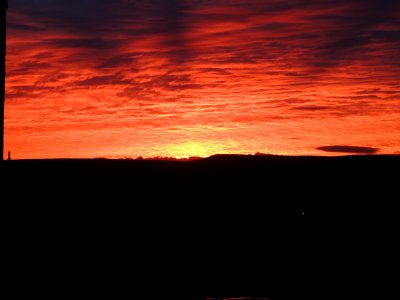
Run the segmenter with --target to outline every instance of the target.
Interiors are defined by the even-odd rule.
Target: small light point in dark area
[[[305,210],[304,209],[300,209],[296,211],[296,214],[300,216],[304,216],[305,214]]]

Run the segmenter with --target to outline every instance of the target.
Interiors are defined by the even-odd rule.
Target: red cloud
[[[322,145],[340,145],[344,143],[377,147],[381,153],[392,153],[398,151],[400,144],[398,133],[400,114],[399,55],[400,41],[398,15],[399,3],[392,1],[346,1],[326,2],[241,0],[235,1],[175,1],[167,7],[159,1],[85,1],[79,13],[64,1],[50,4],[39,12],[31,2],[16,4],[9,9],[6,118],[6,150],[12,150],[14,158],[65,157],[138,157],[208,155],[222,152],[231,153],[322,154],[316,148]]]

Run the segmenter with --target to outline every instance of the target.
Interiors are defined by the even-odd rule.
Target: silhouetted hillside
[[[382,260],[390,256],[389,251],[377,252],[371,250],[371,244],[379,244],[385,249],[390,249],[392,221],[393,206],[398,184],[399,156],[304,157],[218,155],[193,161],[116,160],[25,160],[4,162],[1,166],[2,200],[5,205],[8,256],[14,264],[9,276],[11,284],[22,283],[34,295],[90,295],[120,298],[124,296],[141,299],[188,299],[223,298],[249,296],[277,299],[322,299],[315,286],[326,291],[326,298],[336,298],[345,292],[352,296],[361,294],[379,295],[382,287],[378,282],[382,270],[374,257],[378,255]],[[362,286],[353,281],[354,276],[361,280]]]
[[[9,187],[16,193],[26,193],[26,189],[20,188],[29,186],[33,196],[39,193],[44,196],[62,191],[74,194],[74,199],[86,194],[86,200],[96,197],[108,195],[114,199],[126,199],[127,195],[134,197],[140,194],[147,198],[155,197],[161,194],[183,199],[191,198],[192,201],[199,196],[208,198],[217,197],[221,202],[231,197],[240,198],[245,201],[264,199],[265,203],[282,204],[274,200],[294,196],[293,204],[303,208],[303,201],[323,199],[327,201],[333,196],[338,197],[334,200],[339,201],[343,192],[355,200],[363,194],[370,196],[374,192],[379,192],[381,196],[395,186],[398,180],[395,175],[399,168],[400,156],[379,155],[373,156],[303,157],[232,155],[216,155],[208,158],[190,161],[146,160],[112,160],[102,159],[84,160],[32,160],[6,161],[1,167],[1,176],[5,190]]]

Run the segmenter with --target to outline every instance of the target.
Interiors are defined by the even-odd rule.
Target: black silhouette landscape
[[[94,159],[90,160],[33,160],[5,161],[0,167],[3,197],[9,207],[6,220],[10,227],[10,250],[17,265],[25,271],[23,280],[17,268],[11,272],[34,294],[74,295],[82,290],[85,294],[118,297],[125,295],[139,299],[189,299],[253,297],[270,297],[274,299],[320,299],[319,289],[323,290],[331,297],[338,297],[341,293],[377,295],[381,293],[376,274],[364,271],[363,258],[355,257],[350,261],[348,255],[356,251],[372,254],[367,244],[376,242],[391,231],[389,226],[384,233],[379,233],[391,218],[391,200],[397,191],[400,156],[291,157],[264,155],[251,156],[231,155],[217,155],[209,158],[191,161],[123,160]],[[352,282],[353,275],[370,284],[360,292],[360,286]],[[346,272],[351,261],[353,273]],[[17,294],[26,294],[15,286]]]

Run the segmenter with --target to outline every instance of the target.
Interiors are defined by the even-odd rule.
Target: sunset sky
[[[400,1],[394,0],[144,0],[9,0],[5,121],[5,151],[10,150],[14,159],[75,157],[80,158],[103,157],[107,158],[170,156],[178,157],[207,156],[218,153],[252,154],[256,152],[291,155],[341,155],[347,153],[322,151],[328,146],[343,145],[378,148],[377,153],[400,153]]]

